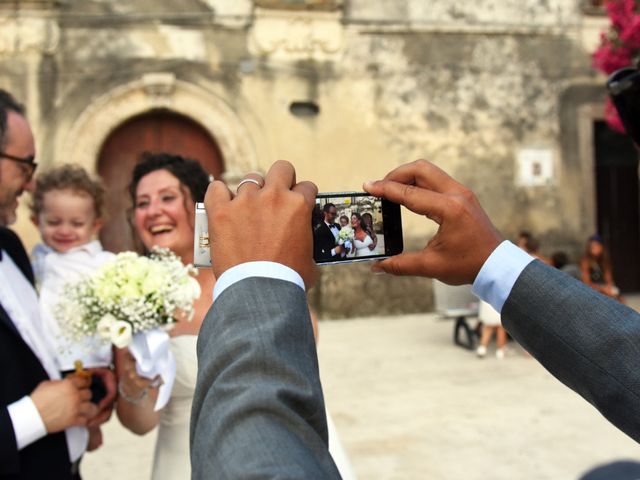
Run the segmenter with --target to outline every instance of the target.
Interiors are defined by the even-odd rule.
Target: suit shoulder
[[[10,247],[14,247],[18,246],[22,247],[22,243],[19,238],[17,234],[12,230],[6,227],[0,227],[0,246],[4,247],[6,245]]]

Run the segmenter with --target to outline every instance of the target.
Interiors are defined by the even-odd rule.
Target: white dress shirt
[[[41,320],[36,292],[9,255],[4,250],[0,262],[0,302],[23,339],[40,361],[50,379],[57,380],[61,378],[57,365],[53,348],[49,345]],[[45,426],[37,409],[28,395],[7,407],[12,423],[17,444],[19,450],[38,440],[47,434]],[[75,462],[86,450],[88,439],[88,430],[83,427],[71,427],[65,430],[66,439],[70,458],[70,462]]]

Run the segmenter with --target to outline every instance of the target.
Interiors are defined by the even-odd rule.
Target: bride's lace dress
[[[182,335],[171,338],[171,348],[176,360],[177,365],[175,382],[170,400],[161,413],[155,451],[152,480],[164,480],[187,479],[191,478],[189,439],[189,427],[192,402],[195,389],[197,373],[196,335]]]

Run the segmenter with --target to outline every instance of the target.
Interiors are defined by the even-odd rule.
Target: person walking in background
[[[507,340],[507,333],[502,326],[500,314],[488,303],[481,300],[479,304],[479,309],[478,316],[482,324],[482,331],[480,343],[476,351],[478,358],[484,358],[487,352],[487,348],[495,332],[497,348],[495,354],[496,358],[502,360],[505,356],[505,347]]]
[[[523,230],[519,232],[516,244],[522,249],[530,255],[547,264],[552,264],[549,258],[545,257],[540,254],[540,241],[535,237],[527,230]]]
[[[563,251],[557,251],[552,254],[551,259],[551,265],[578,280],[582,280],[582,275],[579,266],[575,264],[570,262],[568,255]]]
[[[624,303],[619,290],[614,281],[610,255],[600,235],[594,233],[588,240],[583,254],[580,261],[580,268],[583,282],[592,288],[601,293]]]

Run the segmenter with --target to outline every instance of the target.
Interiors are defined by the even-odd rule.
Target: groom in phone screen
[[[340,255],[343,251],[344,247],[337,244],[337,240],[340,229],[340,227],[335,221],[337,214],[336,206],[332,203],[326,203],[323,208],[323,212],[324,220],[316,225],[313,232],[314,242],[314,258],[315,262],[322,261],[340,260]]]

